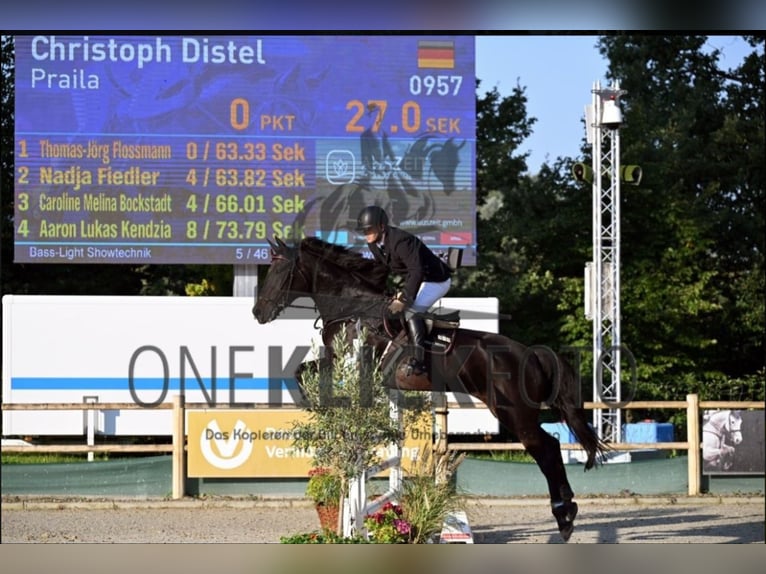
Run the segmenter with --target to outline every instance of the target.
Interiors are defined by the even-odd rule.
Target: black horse
[[[562,539],[569,540],[578,508],[568,481],[558,440],[543,430],[539,423],[539,411],[545,405],[553,409],[570,427],[587,453],[586,470],[591,469],[608,447],[588,424],[581,400],[574,371],[569,364],[550,349],[528,347],[502,335],[459,328],[457,313],[444,317],[432,316],[426,360],[430,365],[430,376],[408,376],[402,365],[406,364],[402,351],[407,340],[401,325],[386,315],[390,298],[385,294],[388,269],[354,251],[313,238],[306,238],[293,248],[278,239],[272,246],[272,264],[259,292],[253,312],[256,319],[263,324],[273,320],[298,297],[307,296],[313,300],[323,324],[322,337],[325,350],[330,352],[335,336],[344,325],[348,333],[358,333],[362,325],[367,336],[366,345],[378,350],[384,365],[392,364],[386,384],[403,390],[466,393],[482,401],[502,424],[515,434],[538,465],[547,480],[552,508]],[[300,382],[300,369],[296,376]]]

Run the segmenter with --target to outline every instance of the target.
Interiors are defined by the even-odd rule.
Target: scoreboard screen
[[[15,261],[29,263],[270,263],[268,240],[277,237],[289,242],[310,235],[364,251],[364,239],[355,229],[356,215],[364,205],[377,204],[387,209],[392,224],[417,234],[437,254],[455,246],[465,248],[463,264],[475,264],[476,179],[475,174],[475,49],[473,36],[355,35],[281,36],[102,36],[36,35],[15,37]]]

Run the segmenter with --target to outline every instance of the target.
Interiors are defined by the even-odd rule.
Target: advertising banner
[[[271,409],[267,410],[211,410],[187,411],[187,476],[192,477],[236,477],[240,478],[271,477],[306,477],[313,464],[313,451],[297,449],[293,446],[294,434],[292,430],[295,422],[306,422],[309,412],[296,409]],[[406,428],[402,449],[402,466],[405,470],[412,469],[423,449],[431,445],[431,426],[429,417],[428,424],[417,423]],[[380,446],[377,455],[383,461],[393,455],[389,448]]]

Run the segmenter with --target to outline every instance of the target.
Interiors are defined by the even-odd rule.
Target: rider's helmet
[[[388,217],[385,211],[381,207],[373,205],[374,206],[368,206],[362,209],[359,214],[357,220],[357,230],[362,231],[367,228],[382,225],[388,224]]]

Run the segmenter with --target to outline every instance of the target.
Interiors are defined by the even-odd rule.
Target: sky
[[[595,82],[599,80],[602,88],[608,87],[606,76],[608,64],[601,56],[596,48],[597,36],[575,35],[559,35],[535,36],[518,35],[514,36],[476,36],[476,76],[481,82],[479,94],[483,94],[495,87],[502,96],[510,95],[517,83],[526,89],[528,117],[536,117],[532,135],[521,143],[520,150],[531,152],[527,161],[529,173],[537,173],[544,162],[553,163],[558,156],[578,158],[585,133],[583,121],[585,106],[592,101],[591,91]],[[752,49],[738,37],[726,36],[711,36],[707,42],[713,48],[723,49],[723,66],[734,68]]]

